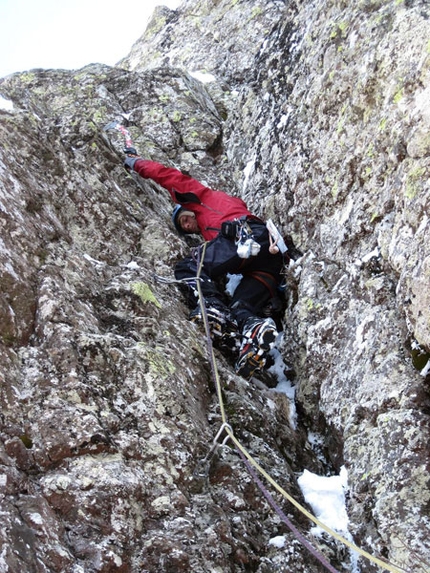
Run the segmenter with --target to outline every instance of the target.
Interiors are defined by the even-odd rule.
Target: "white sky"
[[[117,0],[0,0],[0,77],[19,71],[24,71],[34,68],[57,68],[70,69],[79,68],[94,62],[113,65],[128,54],[133,44],[143,33],[155,6],[163,5],[173,9],[179,6],[183,0],[128,0],[122,3]]]

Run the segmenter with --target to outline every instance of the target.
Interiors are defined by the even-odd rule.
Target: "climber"
[[[143,178],[151,179],[166,189],[176,205],[172,215],[173,224],[180,235],[201,234],[206,242],[193,250],[191,254],[175,265],[175,277],[184,283],[190,309],[190,319],[199,323],[203,320],[200,302],[204,303],[213,340],[231,347],[231,342],[239,343],[235,350],[238,354],[235,366],[236,372],[245,378],[250,379],[255,371],[263,368],[278,336],[279,323],[271,317],[281,308],[278,288],[282,280],[281,270],[284,264],[284,257],[273,243],[265,223],[251,213],[241,199],[218,190],[214,190],[176,169],[139,157],[133,147],[124,149],[126,154],[125,167],[136,172]],[[218,284],[229,274],[243,276],[229,299]],[[199,301],[196,279],[198,273],[200,256],[204,256],[199,277],[203,301]]]

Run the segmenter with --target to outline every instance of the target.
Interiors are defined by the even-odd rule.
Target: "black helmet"
[[[172,221],[175,227],[179,234],[183,235],[190,234],[190,233],[186,231],[181,227],[180,222],[180,217],[182,213],[189,213],[189,214],[194,216],[194,213],[188,209],[180,205],[176,205],[172,213]]]
[[[176,205],[172,213],[172,214],[171,218],[174,225],[179,234],[185,234],[184,230],[181,227],[179,221],[179,216],[181,212],[186,210],[185,208],[180,205]]]

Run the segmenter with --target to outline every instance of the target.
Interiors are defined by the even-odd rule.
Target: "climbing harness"
[[[217,394],[222,424],[205,459],[205,463],[211,459],[219,445],[225,446],[228,440],[233,443],[241,458],[246,460],[246,466],[252,470],[256,470],[287,500],[311,521],[335,539],[383,569],[392,573],[401,573],[405,572],[400,567],[379,558],[375,557],[340,535],[315,517],[281,487],[258,463],[237,439],[232,428],[228,422],[225,411],[220,379],[216,363],[205,305],[201,302],[202,317],[205,330],[210,364]],[[339,573],[327,561],[315,548],[310,549],[310,544],[291,523],[292,527],[283,519],[286,524],[297,537],[327,569],[333,573]],[[198,263],[197,275],[195,279],[200,301],[203,301],[203,297],[199,278],[202,270],[205,252],[207,243],[205,242],[201,251]],[[282,512],[259,479],[257,485],[262,484],[262,491],[266,498],[270,497],[273,502],[272,507],[278,512]],[[221,443],[220,438],[225,433],[226,434]],[[255,471],[250,472],[254,477]]]
[[[234,240],[237,247],[237,253],[240,258],[247,258],[258,255],[261,248],[260,244],[254,240],[253,232],[248,222],[248,217],[245,216],[231,221],[226,221],[221,224],[221,235],[226,238]]]
[[[261,247],[259,243],[254,240],[253,236],[252,231],[246,220],[242,222],[239,228],[239,236],[237,242],[237,253],[239,257],[245,259],[259,254]]]
[[[246,216],[237,220],[224,222],[221,228],[221,234],[225,237],[230,238],[234,238],[237,246],[237,253],[240,258],[246,259],[259,254],[261,247],[259,243],[254,240],[253,233]],[[276,254],[279,252],[285,256],[288,249],[282,236],[273,221],[270,218],[266,223],[266,227],[269,233],[269,250],[270,254]]]

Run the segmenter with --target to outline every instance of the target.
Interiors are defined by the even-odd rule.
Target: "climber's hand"
[[[127,171],[132,171],[134,170],[134,166],[137,160],[140,159],[135,148],[133,147],[127,147],[123,150],[127,157],[126,157],[124,162],[124,166]]]

